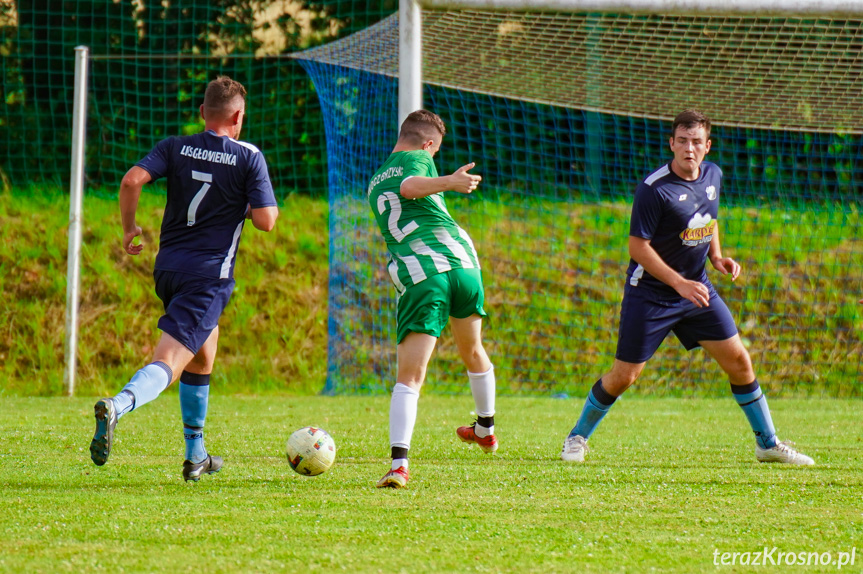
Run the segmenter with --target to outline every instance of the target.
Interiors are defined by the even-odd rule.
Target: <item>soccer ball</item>
[[[294,432],[289,438],[286,451],[288,461],[292,469],[301,475],[314,476],[321,474],[330,468],[334,461],[336,453],[335,443],[330,435],[322,429],[314,427],[304,427]]]

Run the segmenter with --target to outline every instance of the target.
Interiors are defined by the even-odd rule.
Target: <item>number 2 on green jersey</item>
[[[383,216],[386,209],[386,205],[388,201],[391,210],[388,219],[388,228],[394,239],[401,243],[405,237],[414,231],[420,226],[414,221],[410,222],[402,228],[398,228],[399,219],[402,213],[402,208],[399,196],[391,192],[384,192],[378,197],[377,204],[378,212]]]

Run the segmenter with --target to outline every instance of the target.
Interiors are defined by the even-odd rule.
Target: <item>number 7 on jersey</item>
[[[187,214],[187,226],[190,227],[196,223],[196,215],[198,207],[210,188],[212,181],[212,174],[198,171],[192,170],[192,179],[198,181],[204,182],[200,189],[193,198],[189,206]]]

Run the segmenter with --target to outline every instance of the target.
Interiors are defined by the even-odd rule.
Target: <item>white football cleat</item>
[[[583,462],[584,460],[585,453],[588,449],[585,438],[580,435],[572,435],[565,439],[561,454],[561,460],[569,462]]]
[[[790,441],[780,442],[775,446],[766,450],[756,444],[755,451],[756,458],[760,462],[776,462],[797,465],[802,465],[806,466],[815,464],[813,459],[791,448],[791,442]]]

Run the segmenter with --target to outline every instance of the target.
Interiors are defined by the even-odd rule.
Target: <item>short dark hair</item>
[[[226,110],[227,112],[238,96],[245,103],[246,90],[243,85],[227,76],[219,76],[208,84],[205,92],[203,105],[206,111],[217,114],[223,114]]]
[[[410,113],[402,124],[399,135],[400,140],[412,145],[420,145],[438,135],[442,138],[446,134],[446,130],[443,120],[436,114],[427,110],[421,109]]]
[[[706,133],[706,137],[709,139],[711,131],[711,120],[703,113],[694,109],[688,109],[678,114],[673,121],[672,128],[671,137],[675,138],[677,129],[681,127],[688,130],[697,127],[703,127]]]

